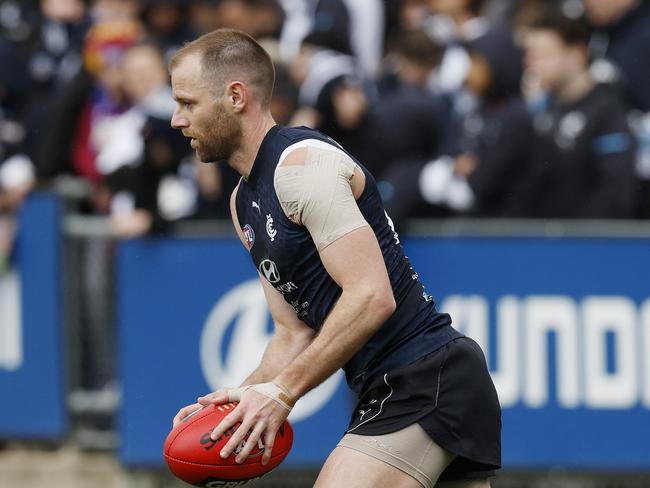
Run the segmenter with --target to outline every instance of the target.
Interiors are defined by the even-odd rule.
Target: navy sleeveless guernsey
[[[236,197],[236,208],[238,219],[255,266],[260,272],[284,297],[302,321],[315,331],[320,329],[341,293],[341,289],[325,270],[313,241],[307,229],[294,223],[284,214],[274,188],[274,173],[282,153],[288,146],[307,139],[316,139],[342,150],[336,142],[319,132],[306,128],[289,128],[276,125],[265,136],[247,180],[241,179]],[[376,375],[409,364],[462,335],[452,327],[449,315],[437,312],[432,298],[428,295],[406,256],[381,201],[373,176],[355,160],[365,174],[366,180],[365,188],[357,202],[362,214],[376,235],[384,258],[397,306],[393,314],[343,368],[350,388],[359,394],[365,381]]]

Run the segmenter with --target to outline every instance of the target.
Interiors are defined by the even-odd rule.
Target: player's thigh
[[[421,484],[409,475],[398,469],[366,454],[343,447],[336,447],[330,455],[322,469],[313,488],[375,488],[381,486],[388,486],[396,488],[422,488]]]
[[[444,481],[442,481],[436,484],[436,488],[489,488],[491,487],[490,483],[488,479],[475,479],[471,480]]]
[[[337,488],[341,486],[348,488],[372,488],[380,486],[389,486],[399,488],[433,488],[438,478],[455,456],[434,443],[417,423],[393,433],[370,436],[346,434],[326,462],[315,486],[319,488]]]

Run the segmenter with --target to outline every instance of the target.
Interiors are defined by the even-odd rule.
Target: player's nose
[[[175,110],[172,116],[171,122],[171,126],[176,129],[180,129],[185,128],[189,126],[189,120],[184,116],[180,114],[178,110]]]

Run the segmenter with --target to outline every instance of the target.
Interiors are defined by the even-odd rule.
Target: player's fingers
[[[263,433],[265,429],[265,423],[258,423],[245,441],[243,448],[237,453],[236,460],[237,463],[240,464],[247,458],[252,451],[258,444]]]
[[[267,429],[264,435],[264,453],[261,461],[264,466],[270,461],[275,439],[277,432],[275,429]]]
[[[198,403],[204,406],[207,406],[213,404],[219,405],[228,402],[228,395],[227,390],[220,390],[198,398]]]
[[[189,405],[179,410],[179,411],[176,415],[173,420],[173,425],[174,427],[188,416],[203,408],[201,404],[195,403],[196,404]]]
[[[227,443],[222,450],[220,454],[222,458],[226,458],[242,443],[253,426],[251,421],[246,421],[241,424],[232,435]]]
[[[228,430],[241,420],[242,412],[241,414],[236,408],[233,412],[223,418],[219,424],[214,428],[210,436],[212,440],[217,440]]]

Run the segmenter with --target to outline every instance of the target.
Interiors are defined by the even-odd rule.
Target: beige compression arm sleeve
[[[296,223],[307,227],[319,251],[346,234],[367,224],[353,196],[351,182],[356,165],[348,156],[341,152],[317,147],[307,147],[306,158],[304,164],[283,166],[281,163],[275,171],[275,189],[286,216]]]

